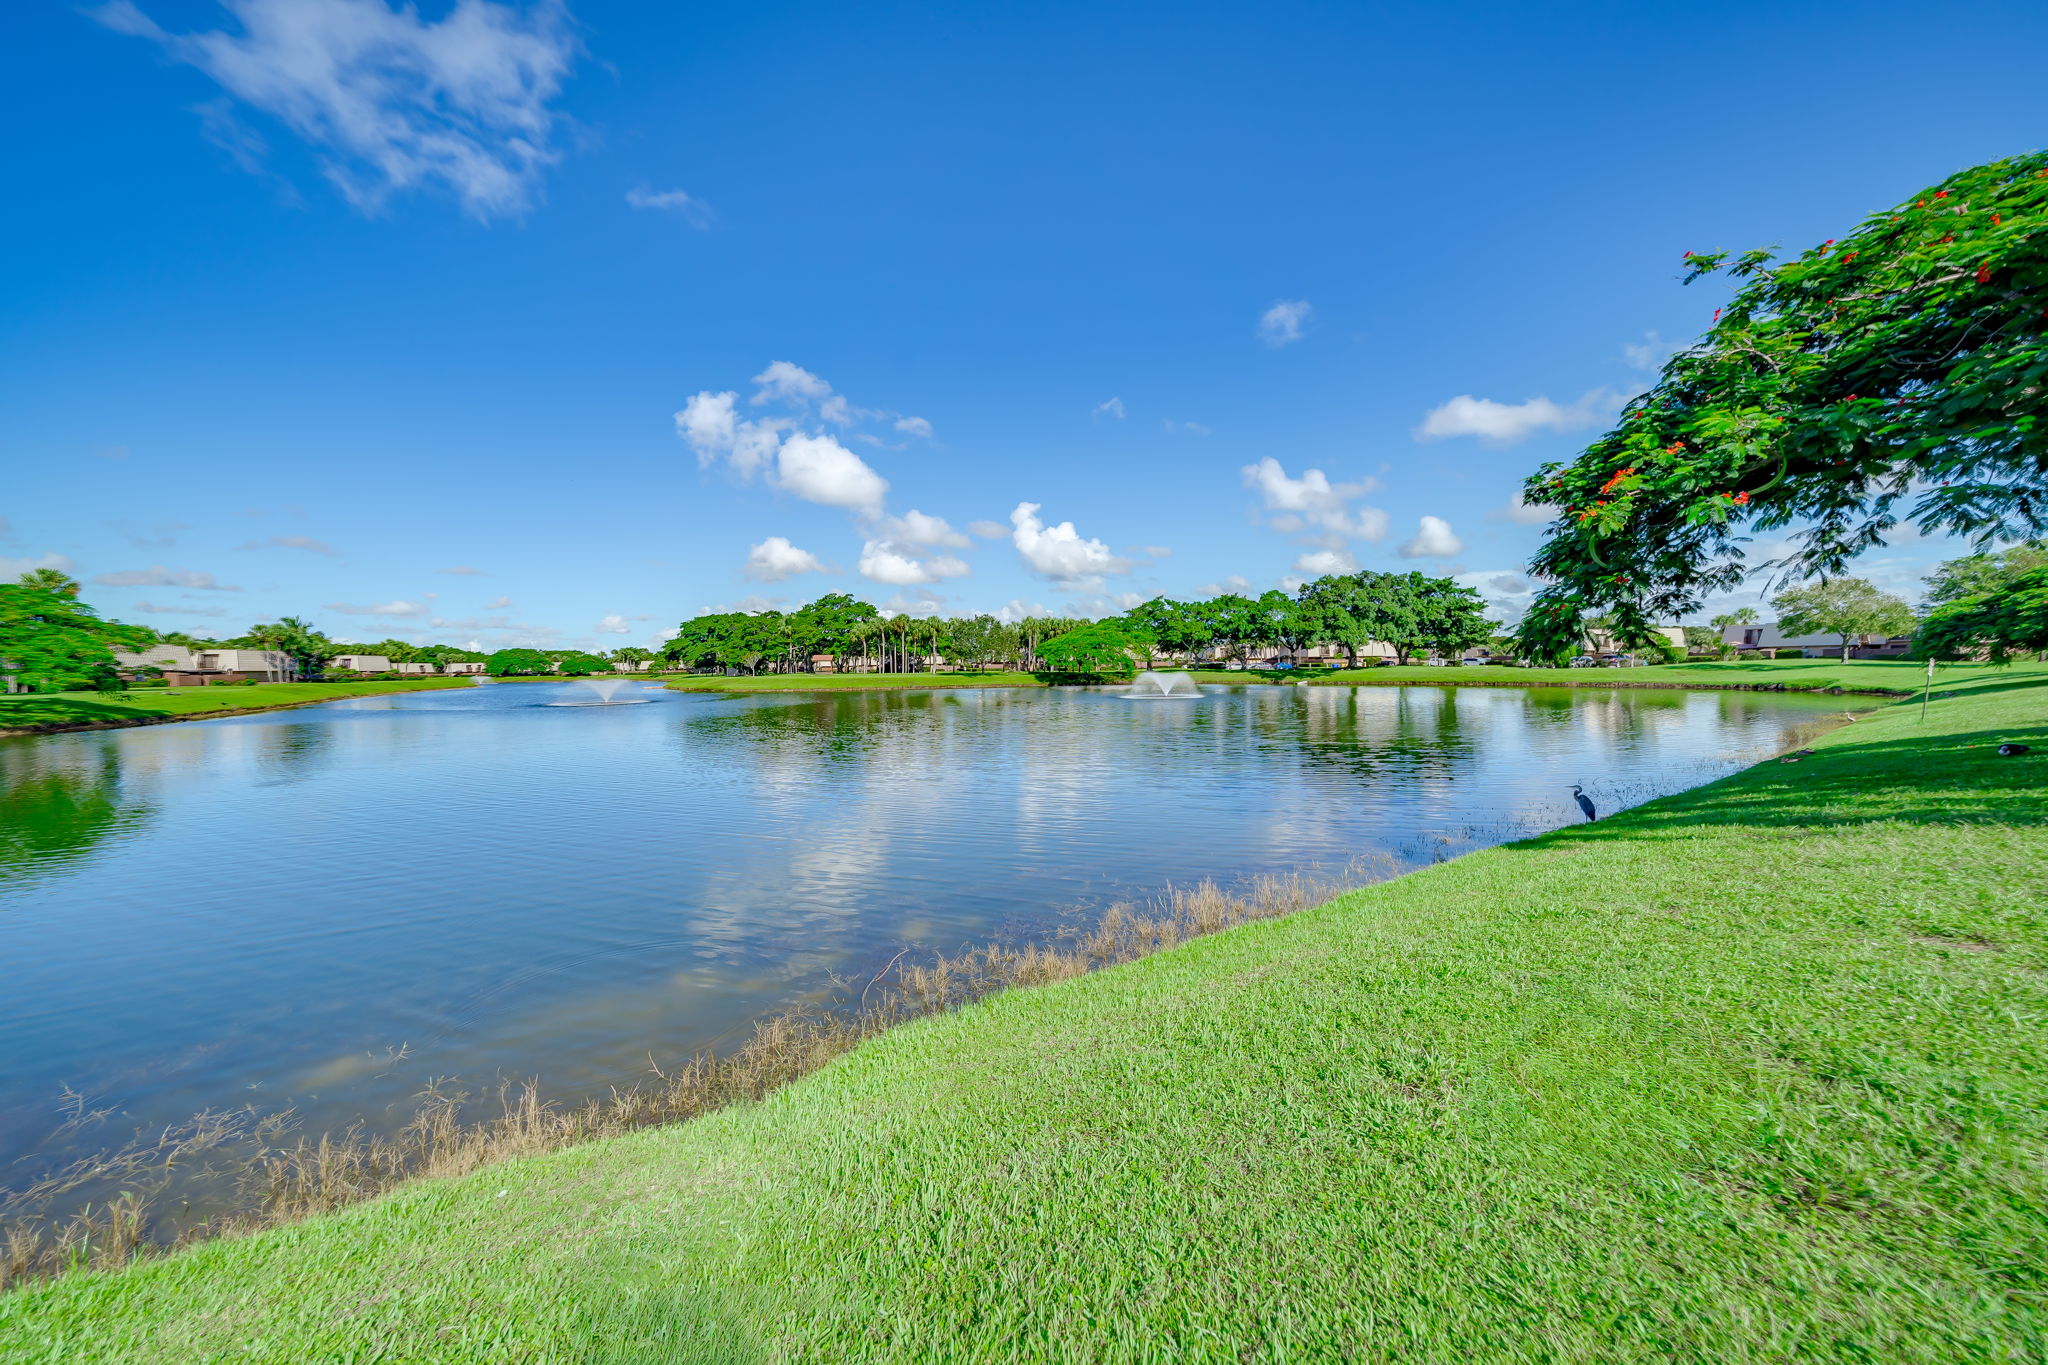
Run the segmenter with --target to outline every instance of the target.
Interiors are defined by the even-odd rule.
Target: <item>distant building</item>
[[[393,666],[393,671],[407,675],[433,675],[440,672],[439,666],[429,661],[400,661]]]
[[[472,675],[483,674],[486,670],[486,664],[482,661],[452,661],[442,665],[441,671],[448,675]]]
[[[1784,634],[1775,622],[1749,625],[1732,625],[1723,630],[1722,641],[1742,652],[1774,652],[1781,649],[1798,649],[1807,658],[1841,657],[1843,642],[1839,635],[1811,634],[1792,636]],[[1853,659],[1880,659],[1904,657],[1911,649],[1912,637],[1911,633],[1898,636],[1868,635],[1856,637],[1850,648],[1849,657]]]
[[[296,665],[285,652],[272,650],[159,645],[142,652],[115,652],[115,658],[120,671],[131,678],[143,670],[160,672],[169,686],[200,686],[218,683],[248,681],[268,682],[287,681],[297,677]]]
[[[394,671],[392,662],[387,656],[346,654],[333,657],[329,662],[329,670],[365,673]]]

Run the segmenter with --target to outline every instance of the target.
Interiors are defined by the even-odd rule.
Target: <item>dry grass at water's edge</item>
[[[413,1178],[461,1176],[492,1163],[689,1119],[737,1102],[758,1100],[901,1023],[949,1011],[1007,989],[1047,984],[1152,955],[1194,938],[1309,908],[1384,871],[1359,865],[1342,877],[1264,876],[1227,891],[1208,881],[1142,906],[1112,905],[1092,928],[1054,943],[983,947],[919,962],[900,957],[834,1004],[777,1015],[757,1024],[752,1036],[728,1054],[702,1053],[649,1081],[572,1107],[544,1103],[537,1083],[500,1087],[490,1117],[471,1117],[471,1097],[443,1089],[429,1090],[411,1121],[394,1135],[378,1135],[355,1129],[280,1145],[289,1136],[290,1114],[207,1113],[182,1126],[70,1164],[21,1191],[0,1191],[0,1287],[83,1268],[104,1269],[192,1242],[259,1231],[375,1197]],[[160,1227],[156,1209],[197,1169],[233,1183],[235,1211],[170,1234]],[[79,1189],[120,1184],[111,1201],[54,1219],[39,1212]],[[73,1123],[93,1119],[81,1106]]]

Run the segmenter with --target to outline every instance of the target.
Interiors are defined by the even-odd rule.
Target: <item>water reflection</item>
[[[148,818],[148,804],[124,796],[119,748],[69,736],[36,742],[0,741],[0,886],[16,879],[54,874],[90,854],[101,841]]]

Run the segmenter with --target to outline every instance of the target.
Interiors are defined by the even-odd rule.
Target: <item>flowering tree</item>
[[[1902,520],[1925,532],[1970,534],[1985,544],[2048,530],[2048,255],[2048,154],[2031,154],[1967,170],[1782,263],[1769,252],[1687,254],[1688,283],[1723,271],[1743,282],[1701,341],[1671,358],[1654,388],[1629,404],[1615,428],[1568,465],[1546,465],[1525,485],[1523,499],[1559,509],[1532,569],[1548,582],[1521,627],[1524,646],[1539,656],[1556,657],[1576,647],[1584,612],[1609,610],[1624,644],[1644,642],[1655,619],[1669,619],[1744,578],[1743,531],[1793,528],[1795,549],[1785,566],[1800,577],[1832,577]]]

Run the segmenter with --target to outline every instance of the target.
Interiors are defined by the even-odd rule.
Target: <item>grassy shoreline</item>
[[[1950,683],[1923,723],[1910,702],[1837,729],[1795,764],[1772,763],[1603,821],[1496,848],[1108,971],[993,999],[890,1031],[758,1104],[401,1190],[331,1216],[116,1271],[83,1273],[0,1297],[0,1360],[1236,1360],[1241,1358],[1982,1361],[2042,1358],[2048,1334],[2048,921],[2040,888],[2048,879],[2048,682],[2011,673]],[[1994,756],[2006,739],[2034,745],[2029,757]]]
[[[1454,667],[1388,666],[1352,670],[1248,671],[1192,669],[1196,681],[1220,685],[1268,685],[1304,681],[1313,686],[1470,686],[1832,691],[1896,697],[1917,694],[1925,678],[1925,664],[1907,661],[1801,659],[1748,662],[1705,662],[1627,669],[1526,668],[1484,665]],[[1039,687],[1047,684],[1030,673],[994,671],[986,673],[691,675],[661,677],[670,690],[737,693],[827,692],[924,688]],[[1995,676],[2048,679],[2048,664],[2032,663],[1994,669],[1987,665],[1939,664],[1934,683],[1938,691]]]
[[[0,737],[112,728],[208,719],[316,704],[349,697],[466,686],[473,684],[467,677],[422,677],[413,679],[326,683],[262,683],[246,686],[135,689],[113,693],[87,692],[21,694],[0,697]]]

